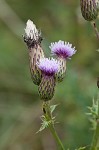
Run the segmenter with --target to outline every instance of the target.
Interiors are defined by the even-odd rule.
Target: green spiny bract
[[[39,60],[42,58],[44,58],[44,53],[41,47],[40,46],[39,44],[37,47],[31,48],[29,50],[29,55],[30,69],[32,79],[34,84],[39,85],[41,81],[42,76],[41,72],[42,71],[38,68],[37,63],[39,63]]]
[[[62,82],[65,76],[66,72],[66,59],[62,58],[58,58],[58,60],[60,63],[59,71],[55,74],[55,77],[56,81],[61,82]]]
[[[41,82],[38,89],[40,98],[42,99],[40,100],[48,101],[52,99],[54,95],[55,89],[55,82],[56,82],[54,78],[54,76],[45,76],[45,74],[42,78]]]

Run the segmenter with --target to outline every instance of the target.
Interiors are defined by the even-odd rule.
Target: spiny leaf
[[[40,132],[46,128],[48,127],[48,122],[46,120],[45,116],[43,115],[40,117],[42,121],[40,129],[36,132],[36,133]]]
[[[45,127],[43,123],[42,125],[38,131],[36,133],[40,132],[45,129]]]
[[[51,113],[53,113],[53,112],[58,105],[59,104],[55,105],[51,105],[50,108]]]

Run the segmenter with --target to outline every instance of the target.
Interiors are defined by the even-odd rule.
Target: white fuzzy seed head
[[[30,20],[28,20],[26,24],[25,33],[28,38],[35,40],[37,40],[38,36],[38,31],[35,24]]]

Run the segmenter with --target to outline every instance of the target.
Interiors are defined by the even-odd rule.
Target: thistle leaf
[[[58,105],[59,104],[55,105],[51,105],[50,108],[51,113],[53,113],[53,112]]]
[[[41,119],[42,121],[40,129],[35,133],[37,133],[42,131],[46,128],[47,128],[50,122],[46,121],[44,117],[45,116],[40,117],[43,119]]]

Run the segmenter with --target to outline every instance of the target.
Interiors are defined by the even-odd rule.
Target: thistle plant
[[[33,82],[35,84],[38,86],[38,91],[40,98],[43,102],[43,107],[42,107],[44,115],[41,116],[42,122],[41,128],[40,128],[38,132],[44,130],[45,128],[49,128],[59,147],[63,150],[65,150],[65,149],[56,131],[54,126],[56,121],[52,114],[57,105],[54,105],[50,106],[50,101],[53,97],[55,92],[55,88],[57,81],[62,81],[65,76],[66,70],[66,60],[71,58],[72,55],[76,53],[75,46],[73,49],[72,44],[67,43],[69,42],[60,41],[53,43],[49,46],[51,50],[51,54],[56,55],[56,59],[52,58],[46,58],[44,54],[44,52],[41,46],[42,37],[41,36],[41,32],[38,31],[34,23],[30,20],[28,20],[26,25],[24,37],[24,42],[27,44],[29,52],[30,70]]]
[[[58,83],[59,82],[63,81],[64,78],[66,74],[66,64],[68,59],[72,59],[70,58],[76,53],[76,49],[68,42],[63,41],[59,40],[58,42],[51,43],[49,47],[51,51],[52,56],[56,55],[56,58],[50,57],[52,58],[46,58],[43,49],[41,45],[42,39],[41,32],[37,30],[37,29],[34,23],[30,20],[28,20],[26,25],[24,37],[24,41],[27,45],[29,53],[30,70],[32,79],[34,84],[38,85],[38,90],[39,96],[42,101],[42,106],[43,114],[41,117],[42,122],[39,130],[37,133],[45,129],[45,128],[49,128],[50,131],[55,139],[58,146],[61,150],[65,150],[65,149],[55,129],[56,118],[53,116],[53,112],[57,106],[58,105],[50,105],[50,102],[53,98],[55,91],[55,87]],[[99,148],[98,142],[99,140],[99,96],[98,94],[96,102],[94,99],[93,102],[92,107],[88,107],[89,111],[87,114],[90,118],[90,120],[92,124],[92,126],[95,131],[90,149],[91,150],[98,150]],[[92,0],[81,0],[81,9],[83,17],[88,21],[92,21],[97,18],[98,13],[97,4],[98,6],[98,1]],[[75,150],[83,150],[87,148],[85,147],[81,147],[77,149]],[[98,76],[97,85],[99,91],[99,78]],[[97,38],[98,36],[98,30],[97,33]]]

